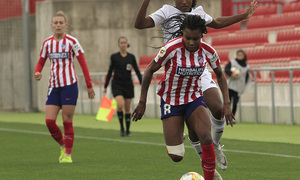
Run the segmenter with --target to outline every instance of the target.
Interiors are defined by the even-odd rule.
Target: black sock
[[[129,128],[130,130],[131,117],[131,113],[127,114],[125,114],[126,130],[126,132],[129,133],[130,132]]]
[[[123,120],[123,111],[119,112],[117,112],[117,113],[119,120],[121,130],[124,131]]]

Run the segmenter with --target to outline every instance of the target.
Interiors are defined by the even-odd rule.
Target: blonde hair
[[[66,23],[66,17],[63,11],[59,11],[55,13],[52,19],[55,17],[63,17]]]

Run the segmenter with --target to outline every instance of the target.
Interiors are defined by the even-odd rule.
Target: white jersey
[[[208,63],[214,69],[218,67],[220,60],[214,48],[207,44],[203,42],[201,42],[197,51],[193,52],[189,52],[184,46],[183,37],[181,36],[171,41],[162,47],[153,60],[162,66],[165,66],[165,75],[159,84],[157,90],[157,94],[168,104],[177,106],[191,102],[202,96],[200,92],[201,85],[199,84],[199,80],[201,80],[201,76],[205,70]]]
[[[149,16],[153,19],[155,26],[162,25],[164,24],[166,20],[173,16],[180,15],[178,14],[183,14],[200,15],[200,17],[206,21],[206,25],[212,22],[213,20],[213,19],[210,15],[206,14],[201,5],[196,8],[192,9],[192,11],[190,12],[183,12],[176,8],[176,7],[169,5],[163,5],[163,7],[158,10],[150,15]],[[166,33],[166,31],[162,26],[162,29],[164,33],[164,38],[166,44],[167,42],[170,37],[169,33]],[[178,30],[174,28],[175,29],[167,30],[173,32],[177,31]]]

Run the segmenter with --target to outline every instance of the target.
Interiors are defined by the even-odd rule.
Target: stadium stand
[[[295,12],[300,11],[300,2],[292,2],[288,3],[285,3],[282,8],[283,13],[291,12]]]

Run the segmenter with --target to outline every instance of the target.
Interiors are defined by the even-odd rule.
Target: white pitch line
[[[90,139],[108,141],[118,142],[127,143],[139,144],[150,145],[161,146],[165,146],[165,144],[159,143],[155,143],[140,141],[136,141],[120,139],[108,138],[99,137],[83,136],[77,135],[74,137],[82,139]],[[238,153],[249,154],[263,155],[290,158],[300,159],[300,156],[296,156],[280,154],[276,154],[259,152],[245,151],[238,150],[222,149],[225,151]],[[45,135],[49,135],[49,133],[47,132],[32,131],[15,129],[1,128],[0,127],[0,131],[15,132],[19,133],[36,134]],[[186,148],[193,148],[190,146],[186,146]]]

